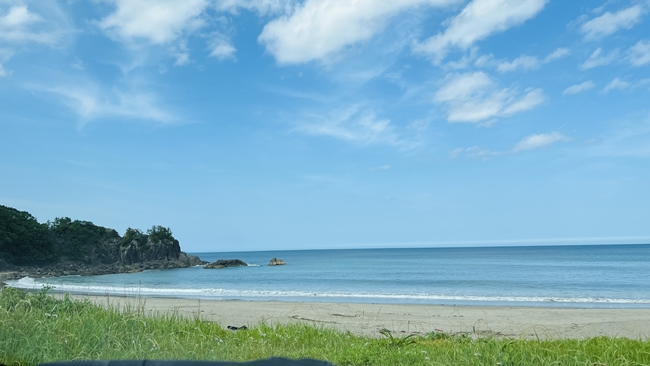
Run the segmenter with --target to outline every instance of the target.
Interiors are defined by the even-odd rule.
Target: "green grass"
[[[112,359],[175,359],[244,361],[277,356],[292,358],[316,358],[343,365],[650,365],[650,344],[646,341],[604,337],[585,340],[531,340],[488,338],[477,339],[440,333],[423,336],[398,337],[388,333],[380,338],[368,338],[298,323],[290,325],[261,325],[251,329],[233,332],[211,322],[185,318],[173,314],[157,315],[146,315],[139,306],[125,309],[106,309],[86,301],[74,301],[69,298],[57,299],[47,294],[46,290],[36,293],[29,293],[6,287],[0,295],[0,363],[8,365],[31,365],[49,361]]]

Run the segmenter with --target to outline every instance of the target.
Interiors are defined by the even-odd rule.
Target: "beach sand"
[[[395,335],[416,333],[424,334],[438,330],[450,333],[474,336],[494,336],[533,339],[547,339],[570,338],[580,339],[603,336],[646,340],[650,335],[650,309],[598,309],[523,307],[461,306],[394,304],[299,302],[216,300],[91,296],[73,295],[74,298],[86,298],[95,303],[105,306],[118,306],[143,307],[146,312],[167,314],[175,312],[179,315],[219,323],[222,327],[244,325],[251,327],[261,323],[271,324],[303,323],[350,332],[354,334],[378,337],[381,329],[387,329]]]

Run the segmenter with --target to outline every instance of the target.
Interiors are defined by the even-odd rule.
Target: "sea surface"
[[[388,249],[273,251],[213,253],[193,253],[208,261],[237,258],[249,263],[248,267],[205,269],[201,267],[85,277],[74,276],[40,279],[27,278],[10,282],[10,286],[39,289],[46,285],[54,286],[54,290],[74,293],[119,296],[130,295],[229,300],[260,300],[475,305],[566,307],[650,308],[650,245],[599,245],[595,246],[564,246]],[[267,265],[272,256],[286,260],[287,265],[271,267]]]

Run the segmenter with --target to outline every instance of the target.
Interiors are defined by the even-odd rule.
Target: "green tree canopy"
[[[10,207],[0,205],[0,257],[9,263],[20,265],[25,264],[36,264],[54,260],[55,256],[51,241],[49,239],[47,226],[39,223],[32,215],[24,211],[20,211]]]

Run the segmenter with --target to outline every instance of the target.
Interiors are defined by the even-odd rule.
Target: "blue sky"
[[[610,243],[650,243],[650,1],[468,0],[183,0],[30,1],[0,0],[0,203],[31,212],[42,222],[64,215],[124,231],[128,226],[143,229],[156,225],[169,226],[185,251],[213,251],[422,246]]]

